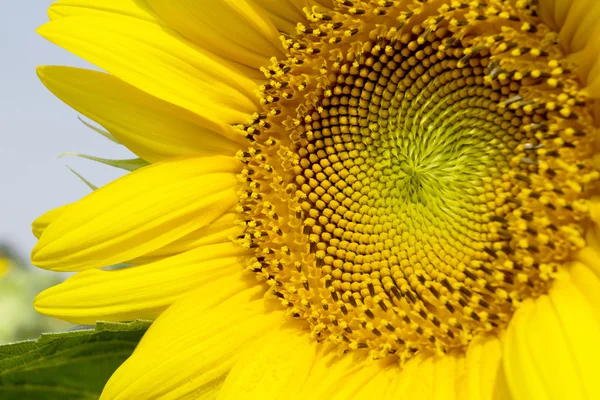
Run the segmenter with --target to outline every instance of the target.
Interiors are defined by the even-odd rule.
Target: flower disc
[[[400,1],[340,2],[335,11],[312,10],[310,26],[299,25],[296,37],[283,37],[288,56],[264,70],[271,83],[261,88],[264,112],[244,128],[251,147],[237,156],[245,163],[238,211],[248,230],[237,240],[257,252],[248,267],[267,280],[293,316],[308,321],[316,339],[337,342],[342,349],[370,348],[375,357],[397,352],[402,358],[421,350],[444,351],[467,344],[475,334],[505,326],[520,301],[545,293],[555,272],[584,241],[582,223],[588,218],[587,201],[599,175],[592,163],[595,129],[589,100],[580,89],[575,65],[567,60],[552,31],[541,22],[527,1],[490,0],[477,2]]]

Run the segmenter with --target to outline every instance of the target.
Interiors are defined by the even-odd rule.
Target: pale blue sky
[[[90,130],[78,120],[78,114],[48,92],[38,80],[35,71],[36,65],[68,65],[86,67],[85,63],[58,47],[46,41],[35,33],[36,28],[47,21],[46,10],[53,0],[1,0],[3,21],[0,27],[0,241],[14,245],[21,255],[27,257],[35,242],[30,227],[31,221],[49,209],[77,200],[91,191],[66,168],[67,164],[96,185],[104,184],[121,175],[121,171],[89,161],[71,157],[56,159],[63,151],[85,153],[108,158],[131,158],[131,153]]]

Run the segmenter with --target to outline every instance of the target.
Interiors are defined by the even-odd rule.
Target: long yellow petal
[[[56,208],[49,211],[45,213],[36,219],[32,224],[32,231],[35,237],[39,239],[47,227],[60,215],[65,212],[65,211],[69,205],[68,204]]]
[[[68,67],[49,66],[38,68],[38,75],[46,87],[59,98],[74,109],[103,126],[123,144],[143,159],[153,162],[184,155],[233,155],[241,148],[243,141],[242,135],[228,125],[221,125],[217,131],[214,126],[203,125],[204,121],[195,114],[149,95],[108,74],[90,70]]]
[[[333,0],[282,0],[279,7],[283,7],[286,3],[291,5],[301,12],[307,9],[311,12],[314,6],[321,10],[334,9]]]
[[[144,1],[134,0],[60,0],[53,3],[48,10],[48,14],[51,20],[67,17],[76,16],[97,16],[112,17],[116,15],[135,18],[156,23],[162,23],[159,19],[148,5]]]
[[[578,251],[576,256],[577,260],[585,264],[587,268],[594,272],[600,278],[600,250],[594,247],[588,246]]]
[[[422,353],[409,360],[402,369],[397,359],[390,358],[375,361],[354,352],[344,356],[336,356],[325,348],[320,351],[304,385],[296,398],[306,398],[322,400],[342,400],[346,399],[365,400],[390,399],[441,400],[471,400],[464,395],[466,389],[463,381],[467,379],[465,371],[465,356],[453,353],[443,357],[435,357]],[[479,376],[477,384],[484,384]],[[474,397],[473,400],[482,400],[486,398]],[[489,387],[485,392],[492,392]]]
[[[66,211],[47,227],[32,253],[32,263],[42,268],[65,271],[74,271],[95,268],[123,262],[149,253],[209,224],[227,212],[231,212],[237,201],[236,190],[237,180],[235,172],[239,170],[238,161],[228,157],[208,157],[204,158],[184,158],[152,165],[131,173],[94,192],[68,207]]]
[[[555,31],[559,32],[559,42],[566,51],[569,57],[577,66],[575,71],[582,80],[585,91],[593,98],[600,98],[600,2],[593,0],[539,0],[539,8],[541,19]]]
[[[593,270],[583,263],[573,263],[569,271],[572,281],[591,306],[592,309],[598,321],[600,322],[600,277],[592,271]]]
[[[600,383],[597,378],[597,363],[600,358],[600,324],[596,317],[592,306],[567,276],[562,275],[554,283],[549,294],[526,302],[515,314],[509,325],[503,349],[504,355],[504,370],[511,392],[515,400],[557,400],[561,399],[578,400],[600,398]]]
[[[215,220],[209,225],[192,232],[175,241],[164,246],[141,257],[128,261],[134,264],[143,264],[174,256],[189,251],[198,247],[221,243],[230,243],[232,239],[242,234],[244,227],[239,225],[236,220],[237,214],[232,212],[224,214]]]
[[[296,24],[305,20],[305,14],[291,0],[274,1],[268,0],[254,0],[254,2],[267,12],[268,12],[278,29],[287,33],[294,33]]]
[[[358,388],[351,395],[353,400],[368,400],[391,399],[393,395],[394,382],[398,380],[402,372],[397,360],[391,360],[387,363],[380,362],[372,364],[362,371],[354,373],[354,376],[350,376],[349,379],[355,379],[358,373],[365,375],[366,382],[362,382]],[[347,394],[346,390],[341,390],[339,394],[332,397],[333,399],[342,400],[349,397],[343,397]]]
[[[543,19],[554,29],[559,32],[559,41],[566,50],[569,58],[577,64],[576,72],[582,80],[585,91],[593,98],[600,98],[600,2],[593,0],[541,0],[539,8]]]
[[[166,21],[156,14],[147,0],[60,0],[51,6],[48,12],[50,19],[54,20],[66,17],[80,16],[130,19],[133,18],[154,23],[170,31],[180,25],[179,21],[170,19]],[[246,76],[252,77],[261,80],[265,79],[264,74],[254,67],[242,64],[234,57],[228,65],[228,67]],[[212,49],[212,54],[224,56],[224,53],[229,53],[230,43],[222,48],[216,47]],[[207,46],[204,46],[204,40],[200,41],[196,41],[196,44],[205,49],[210,50]],[[277,41],[277,48],[282,47]],[[182,14],[186,18],[186,14]]]
[[[296,36],[296,28],[298,24],[306,21],[306,15],[303,8],[311,10],[313,6],[317,6],[321,9],[333,9],[333,5],[331,0],[281,0],[277,1],[267,0],[254,0],[254,2],[264,9],[279,31],[284,32],[292,36]]]
[[[554,19],[554,6],[555,0],[538,0],[539,7],[538,5],[539,13],[540,17],[545,24],[555,31],[557,30],[556,23]]]
[[[463,400],[510,400],[511,398],[505,379],[502,367],[502,344],[498,337],[490,335],[488,336],[478,336],[468,346],[465,358],[465,374],[464,378],[465,390],[465,395],[458,399]]]
[[[157,399],[166,400],[188,398],[215,398],[226,376],[238,359],[241,354],[253,340],[285,322],[283,313],[266,311],[263,296],[265,288],[257,285],[215,307],[206,307],[211,292],[200,289],[185,296],[166,310],[154,323],[141,341],[133,354],[115,373],[106,385],[101,397],[102,400]]]
[[[325,343],[317,346],[317,353],[311,369],[295,399],[336,400],[352,399],[359,400],[392,399],[393,384],[401,374],[401,370],[398,361],[392,358],[375,361],[370,358],[366,351],[354,352],[339,356],[335,345]]]
[[[167,102],[171,103],[195,113],[206,121],[217,125],[247,122],[250,114],[257,111],[258,100],[255,94],[256,82],[228,68],[228,62],[212,54],[206,52],[181,38],[178,34],[162,26],[142,20],[131,18],[74,17],[53,20],[38,29],[39,34],[54,43],[102,68],[135,87]]]
[[[398,379],[395,390],[390,398],[410,398],[416,400],[462,400],[458,395],[460,388],[458,379],[463,370],[464,356],[460,356],[453,354],[449,354],[442,357],[434,357],[423,354],[419,354],[407,362],[405,367]]]
[[[285,398],[298,393],[311,369],[315,355],[317,345],[313,339],[309,338],[307,332],[303,332],[301,326],[292,325],[286,328],[280,328],[262,337],[249,346],[240,357],[227,377],[218,396],[218,400],[237,400],[241,398],[267,400],[271,399],[276,400]]]
[[[553,13],[556,26],[565,28],[565,23],[566,21],[572,6],[572,4],[577,2],[577,0],[560,0],[558,1],[554,1],[554,8]]]
[[[271,57],[281,58],[283,48],[279,37],[279,33],[264,10],[255,5],[251,0],[149,0],[149,3],[159,16],[171,27],[193,42],[205,49],[230,60],[254,68],[257,77],[264,79],[264,75],[259,71],[259,67],[268,65]]]
[[[241,258],[247,253],[244,249],[231,243],[225,243],[216,245],[202,246],[188,252],[152,263],[113,271],[89,270],[78,273],[60,284],[44,291],[38,295],[35,301],[35,309],[43,314],[75,323],[84,324],[94,324],[97,320],[116,321],[129,321],[137,319],[154,319],[181,296],[203,285],[209,290],[219,287],[219,291],[214,298],[227,298],[244,289],[249,283],[241,277],[244,270]]]
[[[600,11],[599,3],[593,0],[565,0],[561,1],[557,1],[555,5],[555,18],[557,26],[560,28],[559,35],[559,39],[564,46],[566,46],[569,52],[574,52],[582,50],[590,39],[590,35],[600,23],[598,19]]]

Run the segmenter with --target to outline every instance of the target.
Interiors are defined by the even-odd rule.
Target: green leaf
[[[121,144],[117,139],[112,136],[109,132],[94,126],[91,124],[87,122],[80,117],[78,117],[79,121],[81,122],[89,128],[115,143],[120,144]]]
[[[151,164],[140,158],[120,160],[109,159],[97,157],[89,155],[78,153],[69,152],[65,152],[58,157],[60,158],[66,156],[75,156],[105,164],[114,167],[124,169],[128,171],[133,171]]]
[[[81,175],[71,168],[72,167],[67,166],[68,169],[73,173],[82,181],[91,189],[94,191],[98,189],[97,186],[96,186],[90,182]]]
[[[135,321],[130,323],[117,323],[99,322],[94,329],[84,329],[61,333],[44,334],[37,339],[0,346],[0,399],[5,400],[97,400],[105,384],[111,375],[130,355],[151,323],[147,321]]]

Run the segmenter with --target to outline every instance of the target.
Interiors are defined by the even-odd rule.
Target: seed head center
[[[342,350],[367,348],[377,357],[394,353],[406,358],[419,351],[443,351],[467,345],[476,334],[505,327],[519,301],[545,293],[553,276],[575,250],[585,245],[582,224],[589,216],[587,200],[600,175],[591,162],[596,136],[590,101],[580,89],[574,66],[564,55],[553,32],[541,23],[529,1],[487,0],[488,6],[460,0],[440,6],[438,2],[425,1],[404,7],[392,2],[360,2],[362,8],[338,4],[333,12],[312,11],[310,26],[299,25],[297,37],[282,37],[289,58],[275,61],[264,72],[270,82],[261,88],[264,111],[242,128],[251,147],[237,156],[246,166],[241,175],[239,214],[248,231],[236,240],[256,253],[247,266],[268,284],[292,317],[307,321],[316,340],[337,343]]]

